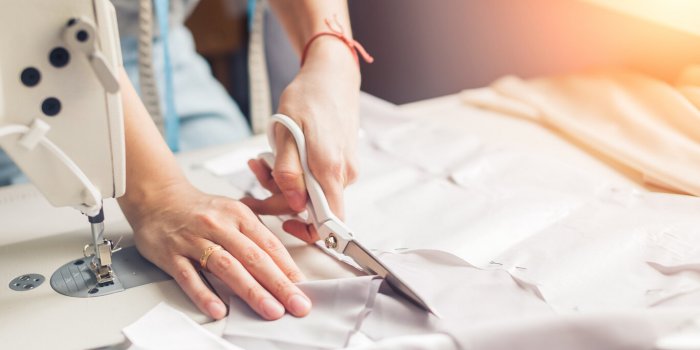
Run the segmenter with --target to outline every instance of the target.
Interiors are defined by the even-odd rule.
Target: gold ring
[[[200,259],[200,265],[203,270],[208,271],[207,266],[207,262],[209,258],[215,251],[224,249],[219,245],[213,245],[208,247],[203,251],[203,253]]]

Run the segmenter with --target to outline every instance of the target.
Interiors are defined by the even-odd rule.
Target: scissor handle
[[[324,241],[327,248],[342,252],[346,244],[353,237],[349,230],[333,213],[323,190],[319,183],[311,172],[308,163],[308,156],[303,132],[296,122],[288,116],[281,114],[276,114],[271,117],[267,133],[269,145],[276,154],[275,124],[279,123],[287,128],[293,136],[296,144],[309,198],[307,205],[307,209],[309,213],[309,218],[316,228],[321,239]],[[269,168],[274,168],[274,155],[263,154],[259,157],[268,164]],[[329,241],[329,237],[333,234],[335,234],[334,238]]]

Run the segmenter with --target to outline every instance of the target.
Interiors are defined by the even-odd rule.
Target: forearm
[[[352,38],[352,32],[348,13],[347,2],[343,0],[270,0],[270,4],[272,9],[280,20],[288,35],[294,48],[300,55],[304,46],[313,35],[320,32],[328,31],[328,28],[324,22],[325,19],[332,19],[337,15],[337,19],[342,26],[347,37]]]
[[[270,4],[273,10],[282,23],[295,50],[301,55],[306,44],[315,34],[330,31],[324,20],[328,19],[335,25],[335,18],[342,27],[345,36],[352,39],[352,33],[346,1],[342,0],[270,0]],[[340,80],[344,86],[359,90],[361,80],[359,68],[354,56],[353,50],[346,43],[332,36],[321,36],[313,41],[306,53],[306,59],[302,70],[311,73],[327,75],[327,79]]]
[[[126,193],[118,201],[128,218],[130,213],[137,211],[139,206],[170,186],[185,181],[184,175],[178,166],[173,155],[163,140],[160,134],[124,71],[122,70],[120,76],[120,82],[124,115],[126,159]]]

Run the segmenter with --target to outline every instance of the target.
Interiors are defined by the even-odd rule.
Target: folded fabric
[[[264,320],[239,298],[231,297],[229,307],[229,314],[223,336],[234,344],[250,349],[332,349],[346,347],[351,336],[358,328],[372,302],[381,281],[374,276],[361,277],[307,282],[298,284],[299,288],[311,299],[313,306],[312,312],[305,317],[299,318],[286,314],[280,319],[272,322]]]
[[[513,77],[505,77],[493,83],[490,90],[465,91],[462,95],[464,102],[504,113],[535,120],[562,133],[584,146],[641,173],[647,182],[677,191],[700,195],[700,97],[699,81],[696,70],[689,70],[683,75],[678,88],[646,76],[629,72],[616,71],[534,79],[526,81]]]
[[[383,253],[379,256],[386,264],[437,311],[441,319],[416,306],[379,279],[369,276],[302,283],[298,285],[311,299],[314,306],[311,314],[303,318],[297,318],[287,314],[277,321],[265,321],[257,315],[239,298],[232,297],[224,337],[238,346],[249,349],[336,349],[348,346],[361,348],[386,349],[399,348],[412,341],[433,343],[428,347],[417,346],[413,349],[454,349],[457,344],[447,330],[458,325],[497,320],[505,320],[525,315],[530,316],[549,315],[553,312],[533,291],[520,285],[506,271],[478,269],[449,253],[431,250],[419,250],[400,253]],[[360,345],[350,343],[351,337],[359,333],[368,336],[369,343]]]
[[[184,314],[165,303],[160,303],[134,323],[123,329],[123,333],[131,343],[130,350],[159,350],[163,349],[176,350],[189,350],[193,349],[210,350],[243,350],[208,331]]]
[[[438,317],[427,313],[385,286],[376,297],[371,312],[361,327],[361,331],[375,341],[380,341],[388,338],[412,335],[447,334],[459,340],[461,330],[487,322],[510,320],[525,316],[533,317],[553,314],[551,308],[539,298],[536,292],[518,284],[506,271],[479,269],[453,255],[443,252],[431,250],[415,250],[398,254],[385,253],[380,256],[387,265],[402,278],[437,311]]]

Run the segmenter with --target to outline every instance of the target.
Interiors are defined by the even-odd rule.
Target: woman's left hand
[[[175,280],[201,311],[218,320],[226,316],[225,300],[220,300],[204,283],[196,272],[199,268],[207,270],[215,275],[254,310],[267,320],[282,318],[286,309],[293,315],[301,317],[310,313],[311,301],[294,283],[304,280],[303,275],[279,239],[265,227],[248,207],[229,198],[202,193],[186,181],[179,182],[158,187],[150,186],[145,194],[120,199],[123,211],[133,229],[136,246],[142,255],[172,276]],[[210,253],[205,267],[197,263],[206,250],[218,246],[222,248]]]

